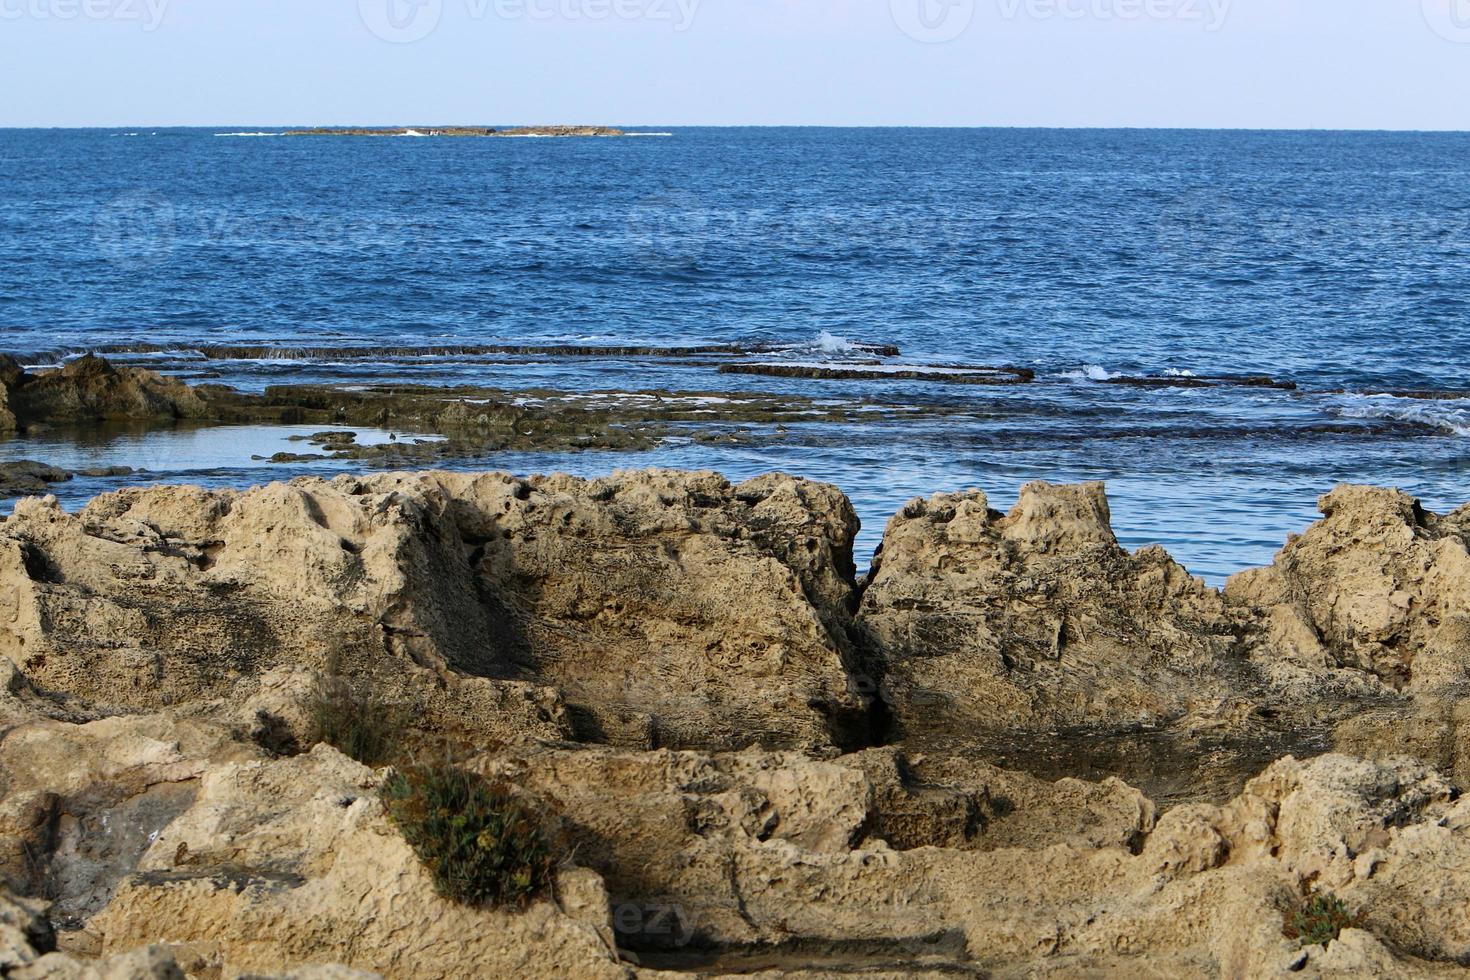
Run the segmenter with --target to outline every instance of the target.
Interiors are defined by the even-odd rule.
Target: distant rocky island
[[[531,126],[502,129],[483,127],[449,126],[383,127],[321,127],[289,131],[283,134],[289,136],[355,136],[378,137],[413,136],[466,137],[614,137],[627,135],[624,131],[613,127],[556,125],[552,126]]]

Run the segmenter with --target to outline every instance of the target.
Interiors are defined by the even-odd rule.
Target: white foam
[[[818,348],[828,353],[839,353],[851,351],[856,349],[856,345],[847,339],[833,334],[823,329],[818,335],[816,341]]]
[[[1168,377],[1187,378],[1192,378],[1196,377],[1195,372],[1187,369],[1183,370],[1170,368],[1163,372],[1164,376]]]
[[[832,333],[826,330],[821,330],[812,341],[783,345],[773,349],[793,351],[815,352],[827,354],[845,354],[863,351],[862,347],[844,337]]]
[[[1083,365],[1082,370],[1063,372],[1058,376],[1067,379],[1079,381],[1086,380],[1096,382],[1104,382],[1121,376],[1120,374],[1109,372],[1103,366],[1094,364]]]
[[[1385,394],[1375,395],[1345,395],[1340,404],[1328,407],[1329,412],[1343,418],[1362,419],[1378,419],[1409,422],[1431,426],[1453,435],[1470,436],[1470,405],[1464,402],[1412,399]]]

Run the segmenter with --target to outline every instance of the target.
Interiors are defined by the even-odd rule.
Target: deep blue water
[[[270,127],[228,126],[208,130],[0,131],[0,345],[44,364],[83,350],[151,343],[184,352],[219,342],[271,348],[250,359],[181,362],[179,354],[132,356],[140,364],[211,371],[244,388],[294,380],[461,382],[590,390],[763,390],[963,407],[961,417],[851,428],[797,426],[781,444],[756,450],[678,444],[641,456],[491,456],[481,466],[594,472],[625,465],[709,466],[738,477],[777,468],[837,482],[859,505],[869,551],[888,516],[911,495],[977,485],[1004,506],[1025,479],[1108,479],[1119,533],[1130,546],[1157,541],[1211,580],[1261,562],[1313,517],[1315,496],[1342,480],[1400,485],[1439,509],[1470,500],[1470,401],[1369,395],[1380,390],[1470,391],[1470,134],[968,130],[678,129],[670,137],[614,140],[300,139],[215,136]],[[1036,384],[1001,390],[918,381],[781,380],[716,374],[706,363],[643,358],[379,357],[371,347],[504,343],[779,345],[778,359],[853,361],[842,340],[898,345],[904,363],[1018,364],[1037,370]],[[78,449],[44,441],[0,443],[0,458],[74,456],[145,464],[157,479],[239,484],[329,467],[261,468],[218,438],[192,452],[136,439]],[[1267,374],[1299,388],[1139,389],[1099,383],[1110,374],[1163,375]],[[363,347],[363,356],[320,361],[291,356],[301,345]],[[81,480],[62,489],[74,500],[116,483]]]

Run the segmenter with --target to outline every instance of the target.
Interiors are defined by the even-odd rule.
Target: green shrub
[[[1305,907],[1293,913],[1287,920],[1287,934],[1289,938],[1299,939],[1306,945],[1326,945],[1336,939],[1343,929],[1354,927],[1357,921],[1343,901],[1330,894],[1320,894],[1313,897]]]
[[[397,715],[390,705],[373,696],[360,693],[347,679],[335,676],[326,676],[318,679],[309,696],[306,707],[311,729],[311,741],[330,744],[348,756],[368,766],[376,766],[389,762],[395,753],[396,743]]]
[[[442,896],[472,906],[523,906],[549,885],[555,863],[550,843],[540,828],[535,814],[507,790],[493,785],[472,772],[446,765],[412,767],[392,774],[382,790],[389,815],[432,876],[437,891]]]

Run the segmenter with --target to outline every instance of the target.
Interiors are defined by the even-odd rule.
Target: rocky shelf
[[[46,497],[23,500],[0,526],[0,960],[7,977],[392,977],[667,978],[677,976],[1445,976],[1470,963],[1470,750],[1470,506],[1439,516],[1398,491],[1345,485],[1321,499],[1322,520],[1288,542],[1273,564],[1209,589],[1157,547],[1128,553],[1115,541],[1103,486],[1029,484],[1006,515],[976,491],[914,500],[890,520],[876,567],[860,578],[852,560],[857,518],[837,487],[777,474],[735,485],[714,474],[645,470],[597,480],[440,472],[297,480],[240,492],[165,486],[106,494],[71,514]],[[463,904],[448,895],[388,804],[397,775],[429,760],[514,796],[558,855],[546,890],[517,905]],[[327,691],[379,736],[372,750],[322,720]]]
[[[779,438],[781,427],[815,420],[866,423],[888,418],[951,414],[963,410],[953,406],[916,407],[861,401],[840,404],[798,396],[748,392],[569,392],[405,385],[292,385],[271,387],[261,394],[243,393],[219,384],[197,384],[89,355],[55,369],[28,372],[14,359],[0,354],[0,436],[126,422],[148,426],[262,424],[378,427],[439,436],[433,440],[370,445],[340,442],[330,447],[333,458],[362,460],[378,466],[404,467],[457,459],[483,459],[487,453],[505,450],[636,451],[650,449],[673,435],[708,442]],[[0,472],[0,496],[16,486],[34,490],[35,481],[15,483]],[[703,356],[716,349],[680,349],[665,356]],[[597,356],[572,347],[568,356]]]

